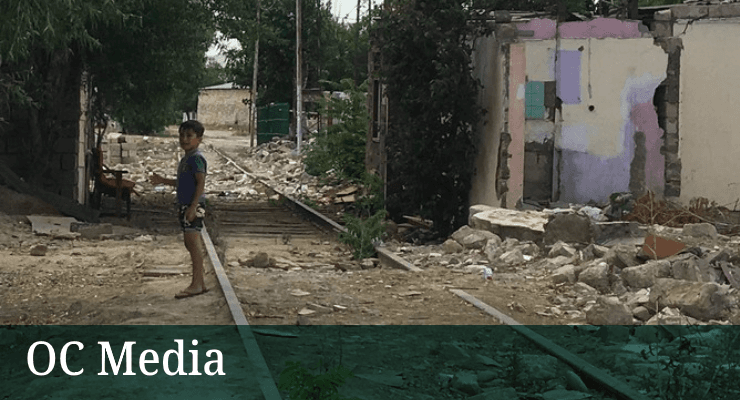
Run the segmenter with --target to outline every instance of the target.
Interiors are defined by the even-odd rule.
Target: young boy
[[[177,187],[177,196],[178,216],[184,236],[184,242],[192,261],[192,280],[190,285],[174,297],[178,299],[195,296],[207,292],[204,280],[204,272],[203,259],[199,244],[201,231],[205,214],[205,198],[204,191],[207,162],[198,148],[203,138],[204,128],[202,124],[194,119],[181,123],[179,130],[179,143],[185,154],[178,164],[177,179],[168,179],[154,173],[150,179],[153,185],[163,184]]]

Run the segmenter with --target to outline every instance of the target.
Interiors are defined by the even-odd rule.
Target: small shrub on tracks
[[[375,214],[364,220],[349,214],[344,215],[345,226],[347,231],[340,234],[340,241],[353,247],[353,257],[356,259],[361,259],[373,256],[375,253],[374,244],[383,237],[386,227],[384,221],[386,214],[386,210],[378,210]]]

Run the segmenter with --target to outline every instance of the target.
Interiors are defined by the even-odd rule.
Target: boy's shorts
[[[196,208],[196,218],[192,221],[188,222],[185,217],[185,213],[189,206],[188,204],[178,204],[178,219],[180,223],[181,228],[183,232],[201,232],[203,225],[203,220],[205,216],[205,204],[198,204]]]

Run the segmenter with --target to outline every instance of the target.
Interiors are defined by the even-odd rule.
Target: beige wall
[[[200,122],[207,126],[222,126],[237,127],[248,132],[250,127],[249,108],[244,102],[244,99],[250,99],[250,89],[211,89],[209,90],[201,90],[199,94],[197,115]]]
[[[472,178],[472,184],[470,199],[470,204],[483,204],[493,206],[500,206],[500,199],[496,191],[496,173],[501,133],[504,129],[504,109],[503,104],[506,94],[503,75],[505,58],[499,51],[499,42],[492,35],[476,39],[474,49],[474,76],[479,79],[483,86],[479,93],[479,103],[486,111],[484,118],[485,123],[480,126],[481,137],[478,146],[478,155],[476,159],[476,172]]]
[[[680,21],[673,27],[676,33],[687,31],[681,37],[683,44],[680,63],[679,154],[681,161],[681,188],[680,201],[686,205],[692,198],[703,197],[715,201],[719,204],[733,206],[736,200],[740,198],[740,158],[736,149],[740,148],[740,129],[737,120],[740,101],[740,80],[737,76],[740,69],[740,24],[737,19],[731,20],[695,21],[687,27],[685,21]]]

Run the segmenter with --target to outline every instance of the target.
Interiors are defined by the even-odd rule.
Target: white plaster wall
[[[666,76],[667,54],[650,39],[565,39],[561,40],[561,50],[581,50],[581,69],[580,104],[563,104],[562,133],[555,143],[559,148],[584,152],[604,158],[618,157],[625,152],[625,126],[629,123],[631,99],[625,98],[624,90],[634,84],[651,86],[653,90],[638,102],[651,101],[655,89]],[[590,111],[588,106],[593,106],[594,110]]]
[[[499,43],[493,36],[479,38],[475,40],[473,59],[473,76],[479,79],[483,86],[480,90],[478,102],[487,112],[483,118],[485,122],[479,128],[481,133],[476,160],[476,171],[472,178],[472,183],[470,195],[470,204],[483,204],[493,206],[500,206],[501,200],[496,192],[496,174],[500,141],[500,134],[503,130],[504,118],[504,106],[505,90],[503,73],[505,60],[503,54],[498,51]]]
[[[736,151],[740,146],[740,126],[738,122],[738,105],[740,101],[740,80],[737,75],[740,70],[740,21],[730,20],[696,21],[686,28],[686,33],[680,36],[683,43],[680,65],[679,152],[682,167],[680,201],[686,205],[692,198],[703,197],[715,201],[719,204],[733,206],[736,200],[740,198],[740,157]],[[680,21],[674,27],[674,32],[682,32],[686,26],[686,21]]]
[[[553,138],[555,130],[555,122],[548,120],[525,120],[525,143],[534,142],[543,143],[547,140]]]
[[[555,81],[555,54],[556,42],[553,40],[526,40],[525,55],[526,60],[538,60],[535,62],[527,62],[526,69],[527,81]]]

